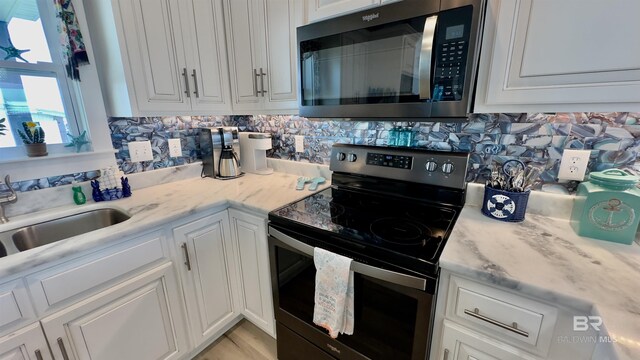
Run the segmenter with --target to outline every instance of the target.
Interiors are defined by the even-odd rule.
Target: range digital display
[[[375,153],[368,153],[366,163],[369,165],[381,166],[397,168],[404,169],[411,169],[412,165],[412,161],[413,157],[411,156],[394,155]]]

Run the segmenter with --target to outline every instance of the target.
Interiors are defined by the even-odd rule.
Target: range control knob
[[[446,174],[450,174],[454,171],[454,167],[453,163],[449,162],[447,162],[442,165],[442,172]]]
[[[346,157],[346,154],[341,152],[338,152],[336,155],[336,159],[339,161],[344,161]]]
[[[436,170],[438,167],[438,166],[437,162],[433,161],[428,161],[425,165],[425,167],[428,172],[432,172]]]
[[[356,154],[352,153],[351,153],[347,155],[347,160],[350,162],[354,162],[358,159],[357,158]]]

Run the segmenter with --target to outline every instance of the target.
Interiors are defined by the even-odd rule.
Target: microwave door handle
[[[355,261],[352,261],[351,266],[351,270],[357,273],[394,284],[412,288],[424,291],[426,288],[426,280],[424,279],[372,266]],[[314,257],[314,247],[299,241],[273,228],[269,228],[269,235],[275,238],[288,246],[309,256]]]
[[[420,99],[431,99],[432,96],[431,91],[431,85],[432,81],[431,77],[432,71],[431,67],[432,63],[434,49],[433,49],[436,25],[437,25],[438,16],[434,15],[427,18],[424,25],[421,48],[419,63],[419,93]]]

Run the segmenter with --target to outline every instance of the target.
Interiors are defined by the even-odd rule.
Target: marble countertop
[[[55,260],[145,231],[168,224],[170,222],[201,211],[218,208],[222,210],[228,207],[265,215],[272,210],[312,194],[307,189],[300,191],[295,190],[297,175],[276,172],[270,175],[261,175],[247,174],[241,178],[230,180],[219,180],[208,178],[193,178],[145,188],[133,191],[132,197],[115,201],[88,204],[80,206],[64,206],[44,211],[12,217],[9,223],[0,225],[0,233],[27,225],[98,208],[112,207],[126,211],[131,215],[130,219],[122,223],[19,253],[0,258],[0,278],[9,276],[28,270]],[[330,185],[329,180],[317,188],[319,192]]]
[[[625,245],[581,237],[575,234],[568,220],[556,219],[540,215],[528,214],[522,223],[506,223],[490,219],[481,214],[480,207],[466,206],[462,211],[440,259],[441,267],[452,272],[511,289],[529,296],[582,311],[586,314],[602,316],[605,333],[618,341],[611,346],[608,342],[604,347],[610,346],[618,359],[640,359],[640,248],[637,244]]]

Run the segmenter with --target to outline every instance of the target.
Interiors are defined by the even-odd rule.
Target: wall
[[[640,149],[640,113],[587,113],[539,114],[473,114],[467,123],[457,124],[433,123],[413,123],[415,146],[440,151],[462,151],[472,153],[468,181],[484,182],[487,167],[494,162],[501,163],[507,159],[516,158],[545,167],[546,171],[541,176],[535,188],[550,192],[571,193],[578,182],[558,183],[556,179],[559,162],[564,149],[588,149],[592,152],[589,170],[596,171],[612,168],[622,168],[640,173],[640,164],[637,160]],[[299,161],[328,164],[332,143],[345,143],[376,145],[385,145],[392,122],[360,121],[316,120],[287,115],[260,116],[203,116],[120,118],[108,119],[114,149],[118,150],[116,156],[119,167],[127,174],[175,166],[198,161],[198,129],[202,127],[229,125],[238,126],[241,131],[267,132],[273,135],[273,148],[269,153],[270,157]],[[13,185],[20,190],[25,191],[69,183],[72,179],[81,180],[92,177],[92,172],[58,177],[32,180]],[[151,140],[155,161],[136,163],[130,162],[126,143],[138,140]],[[181,138],[183,157],[169,158],[167,138]],[[294,149],[294,135],[305,135],[305,153],[296,153]]]

